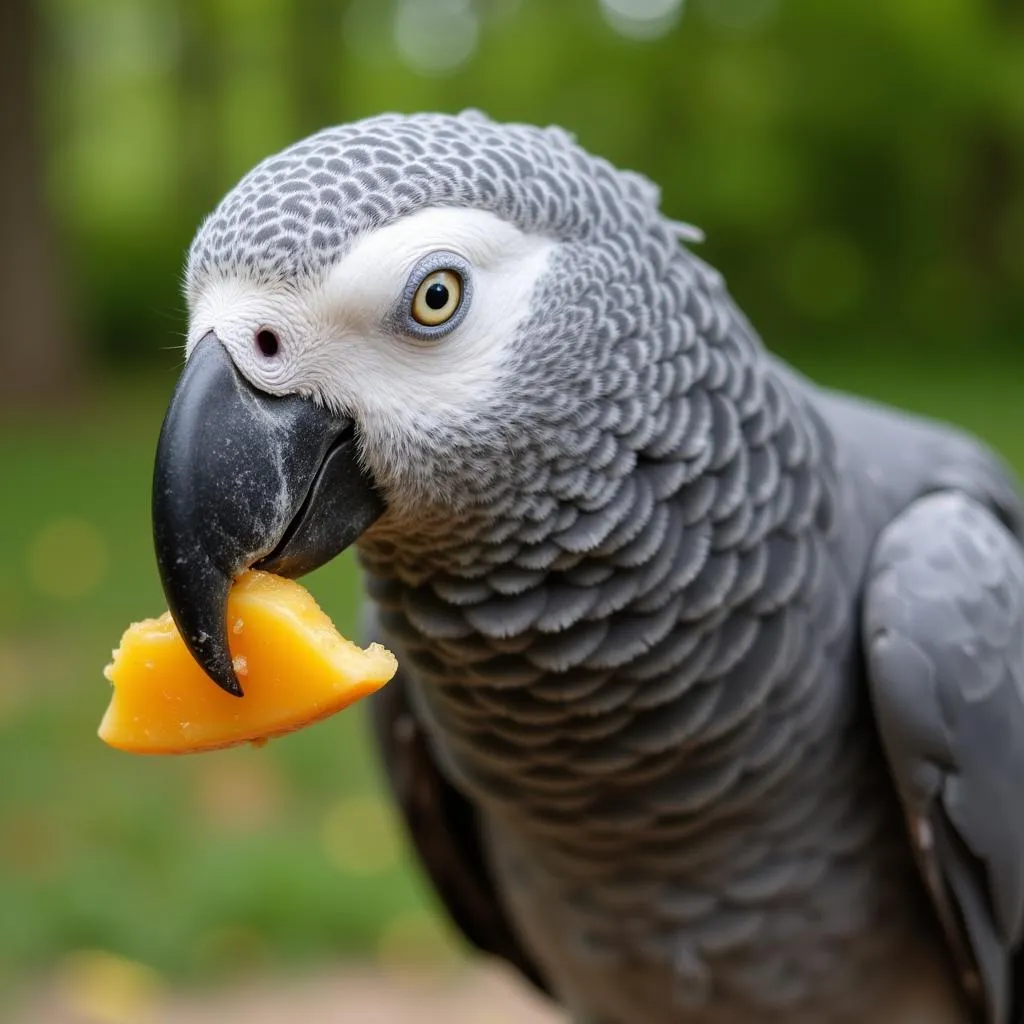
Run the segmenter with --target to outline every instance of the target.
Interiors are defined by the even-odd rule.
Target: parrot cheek
[[[218,337],[211,332],[196,344],[171,399],[158,442],[153,485],[152,514],[157,563],[169,610],[192,654],[212,679],[227,691],[241,696],[227,644],[227,595],[234,578],[251,566],[295,578],[323,565],[359,537],[384,511],[385,502],[359,461],[359,434],[354,421],[300,396],[272,396],[256,389],[239,373]]]

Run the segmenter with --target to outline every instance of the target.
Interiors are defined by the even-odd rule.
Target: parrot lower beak
[[[176,386],[159,436],[154,472],[152,514],[157,563],[169,610],[188,648],[213,681],[231,694],[242,696],[228,647],[227,596],[234,578],[251,566],[295,578],[324,564],[356,540],[384,511],[384,501],[359,465],[355,423],[299,396],[276,397],[259,391],[240,375],[220,341],[211,331],[196,346]]]

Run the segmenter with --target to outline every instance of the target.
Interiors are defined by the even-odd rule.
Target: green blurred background
[[[104,749],[94,734],[109,693],[100,671],[126,623],[162,608],[149,539],[148,488],[156,432],[181,360],[184,312],[179,290],[183,253],[200,218],[255,160],[320,126],[382,111],[481,107],[498,118],[562,123],[590,148],[661,183],[667,212],[708,232],[700,254],[718,266],[769,345],[820,379],[956,421],[978,431],[1024,468],[1024,4],[1008,0],[526,0],[5,0],[0,7],[0,311],[0,901],[0,989],[81,963],[81,951],[100,950],[145,965],[173,984],[203,984],[237,972],[336,962],[349,955],[436,962],[454,954],[384,803],[357,711],[269,745],[190,759],[139,760]],[[350,559],[315,573],[309,585],[343,630],[354,634],[358,596]]]

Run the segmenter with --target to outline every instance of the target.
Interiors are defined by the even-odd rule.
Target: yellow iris
[[[440,326],[449,320],[457,310],[461,301],[462,291],[462,282],[458,274],[450,270],[444,269],[428,274],[420,284],[413,298],[411,311],[414,318],[418,323],[428,327]]]

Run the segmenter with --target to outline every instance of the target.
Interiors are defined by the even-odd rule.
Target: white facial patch
[[[472,209],[435,207],[421,211],[360,237],[322,282],[303,290],[261,287],[242,278],[211,282],[198,297],[192,311],[188,350],[209,330],[215,331],[244,375],[258,388],[274,394],[297,393],[314,396],[350,413],[369,431],[448,421],[492,401],[500,384],[500,368],[531,305],[531,296],[558,242],[525,233],[489,212]],[[468,310],[459,324],[445,336],[423,341],[395,330],[396,311],[419,261],[438,250],[455,253],[469,264],[472,276]],[[280,343],[278,355],[267,358],[255,342],[259,330],[273,331]]]

